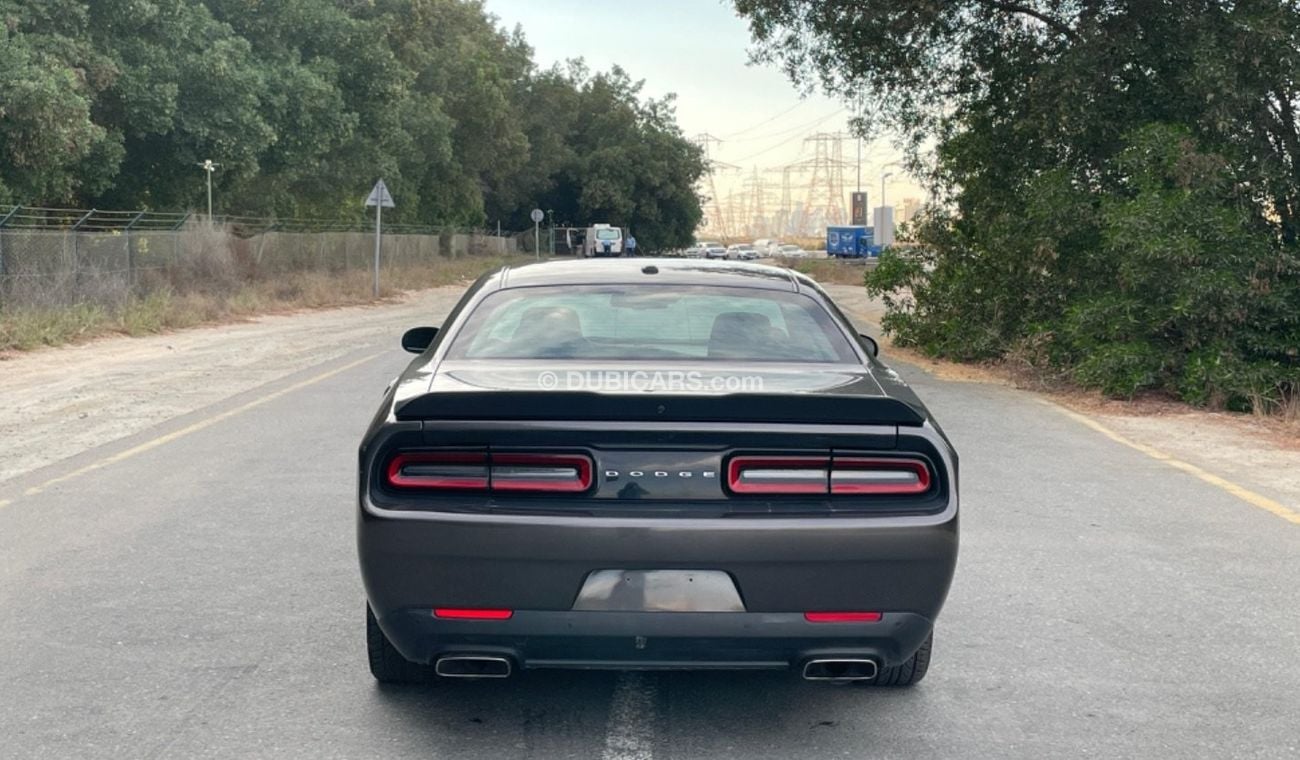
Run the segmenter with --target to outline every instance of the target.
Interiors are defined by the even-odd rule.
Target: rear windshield
[[[714,360],[772,362],[857,362],[848,339],[828,312],[811,298],[802,294],[746,288],[674,287],[625,285],[609,286],[517,288],[497,292],[482,300],[454,339],[447,357],[454,359],[501,358],[515,359]]]
[[[603,228],[596,231],[596,237],[598,240],[607,241],[618,240],[621,236],[620,230],[614,229],[607,229]]]

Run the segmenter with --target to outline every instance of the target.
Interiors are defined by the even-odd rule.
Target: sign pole
[[[376,211],[375,246],[373,269],[373,297],[378,300],[380,291],[379,283],[380,271],[381,239],[382,212],[383,204],[377,204]]]
[[[530,218],[534,223],[534,233],[535,253],[536,259],[540,260],[540,229],[539,225],[545,216],[544,212],[539,209],[533,209],[530,214]]]
[[[380,179],[364,202],[365,207],[376,207],[375,238],[375,248],[373,266],[373,297],[378,300],[380,293],[379,283],[380,275],[381,240],[382,230],[382,211],[385,207],[394,208],[395,204],[384,182]]]

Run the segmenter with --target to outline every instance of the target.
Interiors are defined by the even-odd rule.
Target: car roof
[[[785,268],[740,262],[685,259],[614,258],[549,261],[504,267],[488,277],[485,287],[506,288],[567,285],[630,284],[701,285],[755,288],[796,292],[800,290],[816,290],[815,284],[804,275]]]

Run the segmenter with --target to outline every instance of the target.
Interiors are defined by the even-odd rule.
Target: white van
[[[587,228],[584,245],[584,257],[618,257],[622,255],[623,249],[623,233],[621,229],[602,222]]]

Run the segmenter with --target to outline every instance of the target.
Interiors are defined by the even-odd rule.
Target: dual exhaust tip
[[[878,674],[878,667],[876,661],[869,659],[814,659],[806,662],[803,669],[802,676],[805,680],[814,681],[864,681],[876,678]]]
[[[447,655],[438,659],[435,664],[435,672],[438,676],[447,678],[502,679],[510,677],[513,671],[512,661],[507,657],[491,655]],[[874,679],[878,674],[878,664],[872,659],[815,659],[805,662],[801,676],[808,681],[862,681]]]

